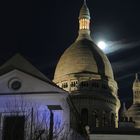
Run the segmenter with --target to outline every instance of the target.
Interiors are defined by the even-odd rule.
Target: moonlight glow
[[[106,43],[103,41],[99,41],[98,44],[97,44],[100,49],[105,50],[106,46]]]

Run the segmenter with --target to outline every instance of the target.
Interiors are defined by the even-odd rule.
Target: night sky
[[[71,44],[76,38],[78,34],[78,19],[79,11],[82,5],[83,0],[47,0],[43,1],[16,1],[4,2],[2,5],[1,20],[1,27],[0,56],[0,64],[2,64],[9,58],[16,53],[19,52],[42,72],[47,75],[48,78],[53,79],[53,76],[56,65],[60,57],[66,48],[68,48]],[[107,43],[108,47],[105,51],[112,65],[114,71],[115,79],[117,80],[119,88],[119,96],[121,100],[127,102],[129,106],[132,100],[132,83],[135,77],[135,73],[140,71],[140,4],[139,0],[88,0],[87,4],[90,10],[91,16],[91,36],[96,44],[99,40],[103,40]]]

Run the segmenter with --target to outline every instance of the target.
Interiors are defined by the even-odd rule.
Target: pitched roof
[[[21,54],[18,53],[16,54],[7,61],[1,66],[0,67],[0,75],[1,75],[5,73],[14,69],[17,69],[29,74],[39,78],[42,80],[52,83],[52,81],[50,80],[42,73],[29,62],[28,60],[24,58]]]

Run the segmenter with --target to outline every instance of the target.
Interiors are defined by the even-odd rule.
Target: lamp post
[[[61,106],[59,105],[47,105],[48,108],[50,112],[50,121],[49,134],[49,140],[53,140],[53,131],[54,121],[54,117],[53,110],[62,110]]]

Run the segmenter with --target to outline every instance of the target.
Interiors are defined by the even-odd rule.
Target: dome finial
[[[120,121],[125,121],[126,116],[126,112],[127,110],[125,104],[125,102],[123,102],[122,105],[120,112]]]
[[[90,19],[90,14],[89,10],[87,6],[86,0],[84,0],[83,4],[80,10],[79,19],[86,18],[86,19]]]
[[[135,78],[137,81],[138,77],[138,73],[135,74]]]
[[[86,0],[84,0],[84,4],[86,5]]]
[[[82,37],[86,38],[91,39],[90,36],[90,13],[86,3],[86,0],[84,0],[83,3],[83,4],[80,10],[79,17],[79,33],[78,40],[82,38],[80,37],[84,38]]]
[[[124,101],[123,103],[123,110],[125,113],[126,110],[126,106]]]

